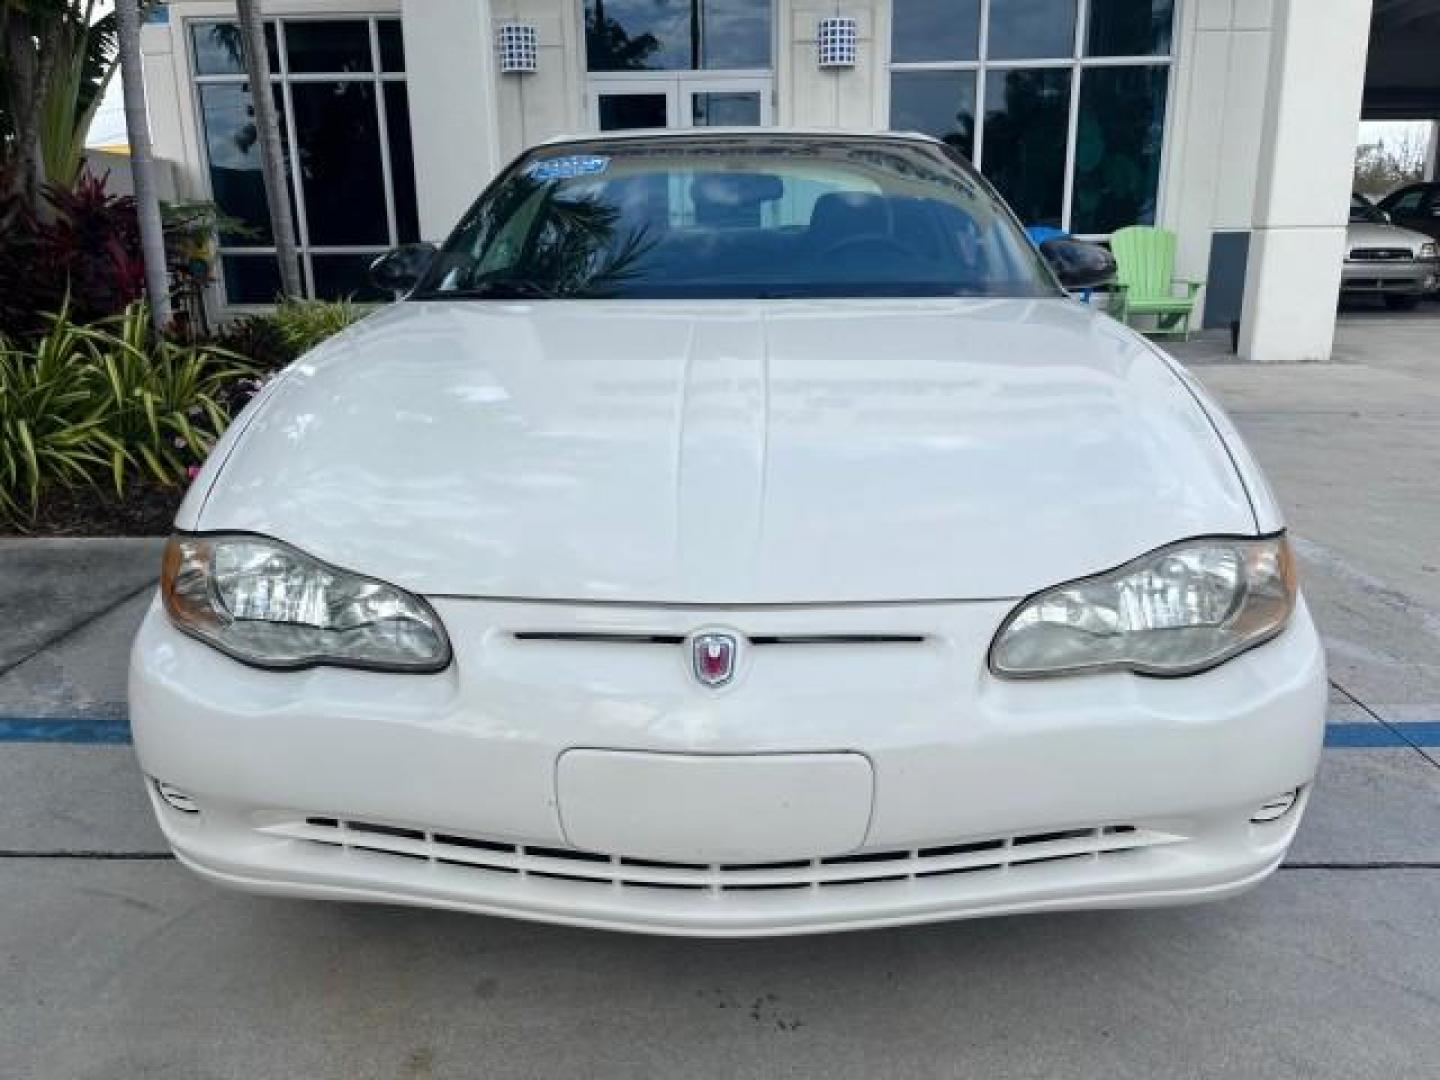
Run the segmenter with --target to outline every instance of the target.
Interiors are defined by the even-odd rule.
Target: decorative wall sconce
[[[505,74],[523,74],[536,72],[538,67],[538,29],[534,24],[506,23],[496,29],[496,42],[498,55],[499,71]]]
[[[818,65],[822,69],[845,68],[854,67],[857,61],[857,41],[858,37],[857,22],[854,18],[842,17],[830,17],[819,20],[817,33]]]

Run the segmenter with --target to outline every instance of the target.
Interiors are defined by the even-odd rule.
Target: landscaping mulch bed
[[[112,490],[87,488],[51,488],[43,494],[36,519],[20,524],[0,519],[0,536],[53,537],[69,537],[166,536],[172,531],[174,516],[185,493],[184,486],[164,487],[155,484],[135,484],[127,488],[124,498],[117,498]]]

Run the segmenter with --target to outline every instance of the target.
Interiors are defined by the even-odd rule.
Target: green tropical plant
[[[117,318],[88,326],[76,324],[67,306],[50,317],[47,331],[28,344],[0,340],[0,517],[21,522],[33,517],[46,487],[109,484],[120,497],[140,477],[169,487],[183,481],[190,466],[202,461],[229,421],[227,405],[232,385],[253,373],[253,367],[238,356],[210,346],[151,339],[145,306],[136,302]]]
[[[147,474],[161,484],[174,484],[184,477],[189,463],[202,461],[230,419],[224,406],[229,385],[253,371],[242,358],[216,349],[161,339],[152,343],[148,312],[137,302],[116,319],[78,330],[93,346],[94,358],[93,376],[87,383],[105,415],[104,434],[110,450],[111,475],[117,494],[122,494],[127,473],[132,469]]]
[[[73,486],[88,482],[109,464],[112,448],[104,433],[105,406],[93,399],[85,373],[93,369],[93,345],[63,311],[57,315],[49,333],[27,348],[0,338],[0,517],[19,521],[34,514],[43,488],[50,484]]]
[[[335,301],[313,300],[286,300],[279,303],[271,317],[280,335],[296,356],[300,355],[368,315],[372,308],[349,299]]]

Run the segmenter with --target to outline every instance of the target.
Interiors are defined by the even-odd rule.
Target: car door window
[[[1422,201],[1425,197],[1425,189],[1413,188],[1391,197],[1393,201],[1387,200],[1386,209],[1393,214],[1413,214],[1419,211]]]

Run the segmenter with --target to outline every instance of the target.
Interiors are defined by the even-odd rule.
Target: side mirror
[[[370,266],[369,273],[372,282],[378,289],[400,295],[410,291],[423,277],[438,251],[435,245],[430,243],[412,243],[395,248],[378,257]]]
[[[1117,270],[1113,254],[1099,245],[1066,237],[1056,237],[1040,244],[1040,250],[1066,289],[1084,289],[1108,284],[1114,280]]]

